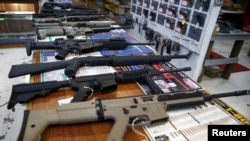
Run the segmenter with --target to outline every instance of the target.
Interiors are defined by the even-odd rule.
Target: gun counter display
[[[183,107],[203,104],[208,101],[218,98],[234,96],[249,95],[250,91],[246,90],[217,94],[209,95],[183,73],[181,72],[191,70],[191,67],[176,68],[168,63],[173,59],[189,59],[191,54],[162,56],[147,54],[142,54],[138,56],[109,56],[95,57],[91,56],[85,57],[77,57],[68,60],[64,60],[69,53],[74,53],[78,54],[111,49],[113,50],[124,49],[131,45],[153,45],[150,43],[131,43],[123,38],[112,38],[105,40],[74,40],[73,37],[77,35],[85,35],[94,33],[105,32],[115,29],[124,29],[124,27],[113,27],[111,22],[99,21],[79,21],[99,18],[98,11],[89,9],[86,7],[74,7],[69,4],[55,3],[45,3],[40,16],[54,16],[54,19],[34,19],[34,27],[37,27],[37,35],[38,39],[44,39],[48,36],[66,35],[68,39],[59,38],[52,42],[28,42],[26,45],[27,56],[31,55],[32,50],[54,50],[58,51],[55,57],[62,61],[32,64],[12,65],[8,78],[12,78],[28,74],[38,74],[55,70],[62,69],[67,77],[67,80],[57,81],[38,82],[34,83],[13,85],[10,99],[7,108],[12,110],[17,103],[26,103],[38,97],[43,97],[60,90],[62,88],[69,87],[75,91],[75,95],[69,104],[64,104],[54,109],[28,110],[24,111],[23,123],[17,141],[34,141],[41,139],[42,135],[47,128],[52,125],[68,125],[98,122],[113,120],[114,124],[105,141],[122,141],[128,127],[134,128],[134,126],[147,126],[162,122],[168,122],[171,120],[168,112],[169,108]],[[136,81],[147,95],[118,98],[104,99],[91,97],[94,92],[108,93],[116,90],[119,83],[129,83]],[[89,76],[84,76],[76,77],[76,73],[79,68],[85,66],[112,66],[117,70],[123,70],[112,73]],[[185,11],[180,13],[184,16],[185,20],[189,21]],[[170,7],[169,12],[173,8],[172,13],[177,14],[175,8]],[[56,21],[60,23],[51,23]],[[38,29],[40,28],[49,28],[47,29]],[[82,134],[86,131],[80,131]],[[59,6],[60,9],[54,8]],[[53,26],[61,26],[56,28]],[[64,26],[71,26],[70,28]]]
[[[157,55],[139,56],[108,56],[94,57],[92,56],[75,58],[68,60],[57,62],[40,63],[28,64],[12,65],[11,69],[8,76],[10,78],[16,77],[28,74],[38,74],[44,72],[53,71],[51,70],[65,69],[65,74],[70,78],[74,77],[78,69],[83,66],[123,66],[134,65],[147,64],[151,64],[170,61],[173,59],[187,59],[190,57],[190,53],[185,55],[177,55],[161,56]]]
[[[39,97],[43,97],[63,87],[70,87],[77,91],[74,97],[71,102],[79,102],[88,99],[92,93],[89,88],[93,89],[94,92],[99,91],[103,93],[107,93],[116,90],[118,83],[126,83],[139,81],[144,82],[150,87],[152,92],[155,94],[162,92],[158,86],[154,82],[152,78],[154,76],[160,75],[166,73],[176,72],[183,71],[189,71],[191,70],[190,66],[185,68],[175,69],[164,71],[159,71],[151,69],[151,70],[146,69],[140,70],[121,72],[116,72],[113,74],[104,74],[91,76],[87,76],[77,77],[69,80],[61,81],[54,81],[35,83],[25,84],[21,84],[13,85],[12,90],[11,96],[7,108],[9,109],[13,109],[16,103],[28,103],[33,99]]]
[[[36,42],[34,41],[26,42],[26,47],[27,55],[30,56],[33,49],[34,50],[57,50],[58,53],[56,54],[55,58],[58,60],[64,60],[66,56],[70,53],[74,53],[78,55],[91,52],[105,50],[118,50],[125,49],[129,46],[136,45],[154,45],[154,43],[132,43],[128,42],[125,38],[117,37],[113,37],[115,38],[106,39],[86,40],[77,40],[69,39],[67,40],[62,38],[58,38],[56,39],[52,42]]]
[[[210,101],[216,98],[235,96],[248,95],[250,94],[250,90],[243,90],[239,91],[225,93],[215,94],[209,95],[202,91],[197,91],[190,93],[161,94],[146,96],[136,96],[119,98],[107,99],[92,99],[88,101],[65,104],[59,106],[55,109],[41,110],[25,110],[24,115],[23,122],[21,130],[19,133],[18,141],[34,141],[38,140],[41,134],[51,125],[64,125],[84,123],[95,122],[109,120],[113,120],[114,124],[105,141],[122,141],[128,127],[141,126],[150,125],[159,122],[164,121],[168,121],[170,116],[166,113],[170,107],[185,107],[188,105],[195,105],[205,103],[206,101]]]

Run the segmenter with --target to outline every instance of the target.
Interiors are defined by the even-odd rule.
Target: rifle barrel
[[[128,43],[128,45],[155,45],[155,43]]]
[[[234,96],[249,95],[250,94],[250,90],[241,90],[243,91],[239,91],[229,92],[221,93],[209,95],[205,95],[204,98],[206,101],[209,101],[213,99],[218,98],[229,97]]]

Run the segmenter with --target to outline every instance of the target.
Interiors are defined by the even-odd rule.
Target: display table
[[[191,119],[190,113],[203,112],[203,116],[206,116],[206,119],[212,119],[204,122],[200,122],[198,118],[192,121],[195,123],[188,125],[198,131],[191,135],[185,135],[179,134],[180,139],[185,137],[189,138],[193,138],[198,136],[203,139],[207,139],[207,134],[203,134],[207,132],[207,128],[199,129],[208,123],[212,122],[221,121],[220,124],[241,124],[233,118],[227,113],[217,106],[213,104],[207,106],[200,106],[200,108],[197,107],[192,110],[188,112],[184,110],[182,114],[177,109],[177,113],[165,111],[168,116],[169,114],[169,121],[165,121],[166,123],[159,124],[159,128],[157,125],[150,126],[143,128],[141,127],[135,128],[139,131],[151,139],[153,138],[157,141],[160,136],[155,132],[162,132],[163,135],[167,133],[170,139],[174,138],[177,132],[185,132],[185,126],[181,126],[176,129],[171,131],[167,130],[170,126],[174,126],[180,122]],[[114,123],[113,121],[104,121],[102,122],[97,122],[66,125],[54,125],[49,127],[45,129],[41,136],[41,141],[58,141],[56,140],[65,141],[104,141],[107,137]],[[75,96],[75,92],[70,88],[63,88],[44,97],[35,99],[30,102],[27,107],[31,110],[41,109],[53,109],[57,108],[58,104],[58,100],[69,98]],[[145,95],[145,91],[136,83],[127,83],[125,84],[118,84],[118,88],[114,91],[109,93],[104,94],[96,92],[94,94],[90,99],[98,97],[100,99],[106,99],[124,97],[132,96]],[[134,131],[129,126],[124,136],[124,141],[137,141],[146,140],[145,136],[140,135]],[[177,76],[172,75],[168,74],[168,79],[173,81],[166,83],[176,89],[182,90],[188,87],[187,83],[182,83],[181,81],[184,76],[176,78],[177,79],[170,79]],[[40,51],[37,50],[33,52],[33,63],[41,62],[40,57]],[[171,121],[172,116],[176,115],[178,113],[183,116],[188,118],[181,118],[179,122]],[[41,75],[35,75],[31,77],[31,82],[41,82]],[[219,117],[213,113],[215,112],[219,112]],[[164,84],[166,88],[168,86],[164,83],[161,83]],[[225,118],[229,120],[220,120]],[[181,84],[182,88],[181,86],[174,84]],[[173,114],[171,117],[171,113]],[[159,65],[156,66],[159,67]],[[232,112],[235,113],[235,111]],[[223,122],[226,121],[226,123]]]
[[[225,79],[228,79],[230,76],[235,63],[237,63],[238,59],[238,56],[243,45],[245,40],[249,40],[250,38],[250,33],[238,31],[239,32],[223,33],[218,33],[217,35],[213,35],[209,44],[205,58],[202,71],[198,79],[198,83],[202,81],[202,76],[204,75],[205,71],[205,67],[218,65],[225,64],[227,65],[222,73],[221,77]],[[234,44],[230,53],[229,57],[224,59],[209,59],[210,54],[215,41],[222,41],[225,40],[230,40],[234,41]]]

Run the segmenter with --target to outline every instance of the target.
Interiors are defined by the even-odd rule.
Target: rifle
[[[128,27],[120,27],[122,26],[117,27],[113,26],[108,26],[110,27],[97,27],[93,28],[87,27],[54,27],[46,29],[37,29],[36,31],[37,37],[39,40],[44,39],[48,36],[58,36],[65,35],[68,37],[66,38],[72,39],[77,35],[86,35],[95,33],[108,32],[111,30],[119,29],[134,28],[130,26]]]
[[[61,69],[65,68],[65,69],[64,73],[70,78],[75,77],[76,72],[80,67],[85,66],[126,66],[133,65],[152,64],[162,62],[169,61],[172,59],[176,59],[189,58],[190,54],[190,53],[186,55],[177,55],[161,56],[157,55],[147,56],[110,56],[94,57],[92,56],[75,58],[68,60],[57,62],[40,63],[28,64],[12,65],[8,77],[11,78],[23,75],[30,74],[37,74],[54,70]]]
[[[51,27],[62,26],[77,27],[91,27],[89,28],[98,27],[108,27],[114,24],[114,22],[112,21],[80,21],[76,22],[67,22],[51,23],[32,23],[32,26],[35,27]]]
[[[104,18],[106,16],[102,15],[80,15],[78,16],[68,16],[56,18],[55,17],[53,18],[33,18],[32,21],[34,23],[53,23],[57,22],[57,23],[59,22],[70,21],[74,22],[72,21],[82,21],[95,20],[100,18]]]
[[[99,99],[97,98],[82,102],[78,102],[66,104],[59,106],[55,109],[37,110],[25,110],[24,115],[22,127],[18,137],[18,141],[33,141],[37,140],[46,128],[50,125],[66,125],[83,123],[104,121],[107,120],[114,120],[114,124],[111,130],[106,139],[106,141],[122,141],[128,127],[149,125],[155,123],[163,121],[168,121],[169,116],[167,115],[166,111],[170,107],[174,107],[201,104],[205,103],[206,101],[210,101],[216,98],[235,96],[248,95],[250,94],[250,90],[241,90],[243,91],[238,91],[208,95],[208,94],[202,91],[196,91],[187,93],[159,94],[155,95],[139,96],[125,97],[121,98],[105,99]],[[138,120],[139,118],[138,122],[133,122]]]
[[[44,14],[48,14],[63,13],[69,13],[67,12],[72,13],[80,13],[87,14],[85,13],[99,14],[100,12],[100,10],[94,9],[68,9],[70,10],[66,9],[41,9],[40,13]]]
[[[83,15],[81,16],[86,15],[96,15],[101,14],[97,11],[62,11],[60,12],[56,11],[53,13],[44,13],[32,14],[32,17],[35,18],[40,18],[51,17],[60,18],[58,17],[72,16],[76,16]]]
[[[78,5],[80,6],[74,5],[73,5],[70,3],[63,3],[49,2],[44,2],[42,6],[42,8],[49,9],[53,10],[54,8],[58,8],[58,7],[62,9],[77,9],[90,10],[90,8],[86,7],[88,6],[82,5]]]
[[[67,40],[63,38],[58,38],[56,39],[52,42],[40,42],[30,41],[26,42],[26,51],[28,56],[30,56],[33,49],[34,50],[44,50],[42,49],[50,50],[50,49],[54,50],[58,50],[58,52],[55,57],[58,60],[64,60],[66,56],[70,53],[75,53],[79,54],[93,52],[93,51],[108,50],[119,50],[127,48],[128,46],[135,45],[154,45],[154,43],[131,43],[127,42],[124,38],[117,37],[119,38],[112,38],[104,40],[77,40],[69,39]]]
[[[184,67],[186,68],[175,69],[163,71],[159,71],[152,69],[153,70],[146,69],[131,71],[120,72],[116,72],[113,74],[104,74],[92,76],[83,76],[74,78],[69,80],[61,81],[51,81],[26,84],[20,84],[12,86],[12,91],[10,99],[7,108],[15,110],[14,109],[15,104],[20,103],[26,103],[37,97],[45,97],[50,93],[59,89],[63,87],[70,87],[76,91],[76,94],[71,102],[79,102],[88,99],[91,93],[88,88],[92,89],[99,92],[106,93],[113,91],[117,89],[117,83],[126,83],[139,81],[140,82],[142,81],[146,83],[152,91],[152,93],[163,93],[161,89],[154,83],[153,76],[159,75],[164,73],[168,73],[184,71],[189,71],[192,69],[189,67]]]

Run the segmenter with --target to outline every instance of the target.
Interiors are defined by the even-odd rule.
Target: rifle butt
[[[42,97],[47,96],[50,92],[55,91],[62,87],[69,86],[69,84],[67,80],[65,81],[51,81],[36,83],[18,84],[12,86],[12,91],[11,95],[7,108],[10,109],[14,109],[15,104],[20,103],[27,103],[31,101],[33,99],[38,97]]]
[[[41,135],[45,129],[49,126],[49,121],[48,116],[49,118],[47,111],[45,110],[40,110],[34,111],[36,110],[31,111],[29,110],[25,110],[22,124],[21,130],[18,137],[17,141],[35,141],[39,140]]]
[[[45,63],[29,64],[13,65],[12,66],[8,76],[10,78],[16,77],[29,74],[40,74],[42,72],[46,72],[54,70],[61,69],[65,68],[69,63],[69,61],[64,61],[60,62],[53,62]]]
[[[27,41],[26,44],[26,50],[27,56],[30,56],[32,51],[32,47],[31,46],[32,42],[31,41]]]

